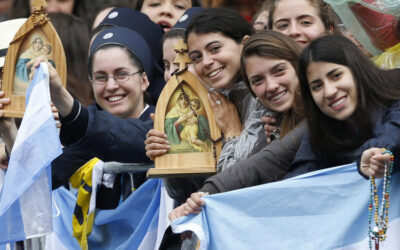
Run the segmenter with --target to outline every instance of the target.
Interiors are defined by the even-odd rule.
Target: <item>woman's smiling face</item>
[[[299,45],[302,48],[306,47],[313,40],[326,34],[327,30],[324,25],[318,12],[318,9],[307,0],[279,0],[273,14],[273,24],[272,29],[280,32],[294,39]]]
[[[236,42],[232,39],[225,36],[218,32],[212,33],[199,34],[191,32],[188,37],[189,58],[191,59],[196,73],[203,81],[215,89],[232,88],[237,81],[240,68],[240,56],[243,45]]]
[[[358,102],[356,85],[351,70],[346,66],[334,63],[322,62],[313,62],[309,64],[307,71],[307,77],[310,90],[315,103],[322,112],[331,118],[344,121],[349,119],[354,113],[357,107]]]
[[[261,57],[256,55],[252,55],[246,61],[246,75],[252,89],[261,103],[266,107],[277,112],[285,112],[291,109],[294,103],[295,95],[299,82],[295,70],[289,61],[281,59]]]
[[[98,105],[108,112],[116,116],[123,118],[138,118],[144,107],[144,92],[149,85],[146,75],[142,73],[132,74],[139,71],[137,67],[132,64],[132,60],[129,56],[127,51],[118,47],[111,47],[113,48],[100,49],[93,55],[93,72],[92,77],[94,80],[98,77],[106,77],[109,79],[103,84],[97,84],[93,81],[93,89],[95,98]],[[126,81],[120,82],[116,82],[114,78],[110,75],[116,76],[122,74],[131,74]]]

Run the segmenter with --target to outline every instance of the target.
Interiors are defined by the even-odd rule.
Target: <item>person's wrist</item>
[[[231,128],[227,129],[225,133],[224,134],[224,135],[226,139],[229,138],[233,138],[239,136],[241,132],[241,128],[235,127],[233,128]]]
[[[50,91],[52,99],[57,99],[61,98],[61,97],[63,93],[63,89],[64,89],[59,80],[60,79],[54,79],[50,85]]]
[[[64,87],[60,86],[56,86],[51,92],[54,94],[51,97],[53,102],[57,109],[59,114],[64,117],[68,116],[71,112],[73,107],[74,100],[73,98]]]

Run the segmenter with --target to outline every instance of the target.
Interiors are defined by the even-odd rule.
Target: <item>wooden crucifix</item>
[[[179,71],[181,71],[185,69],[187,64],[188,64],[192,63],[187,54],[188,50],[187,45],[182,39],[179,39],[177,44],[173,47],[175,48],[174,50],[177,54],[176,59],[175,57],[174,63],[178,63],[179,65]]]

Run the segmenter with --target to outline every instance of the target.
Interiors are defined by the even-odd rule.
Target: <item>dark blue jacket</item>
[[[382,108],[375,111],[371,116],[371,120],[374,129],[370,138],[366,141],[357,149],[352,152],[341,153],[337,152],[332,152],[331,159],[329,160],[319,157],[317,152],[312,148],[310,143],[309,130],[304,136],[296,155],[291,165],[289,172],[284,178],[288,178],[309,172],[345,164],[353,162],[357,162],[358,169],[359,171],[361,155],[364,151],[372,147],[381,148],[385,148],[391,151],[395,155],[394,166],[397,166],[399,162],[400,144],[400,101],[387,108]]]
[[[73,173],[89,160],[95,156],[105,162],[112,161],[131,163],[147,163],[152,161],[146,156],[145,145],[146,134],[153,126],[153,122],[150,118],[150,113],[155,113],[155,107],[151,106],[137,119],[123,119],[112,115],[105,111],[99,110],[96,105],[91,105],[87,108],[81,107],[79,103],[75,101],[73,109],[69,116],[60,118],[62,125],[60,133],[60,137],[61,141],[64,146],[63,153],[52,162],[52,173],[53,189],[54,189],[66,183]]]

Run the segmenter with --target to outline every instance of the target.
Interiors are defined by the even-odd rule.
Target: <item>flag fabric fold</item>
[[[26,109],[10,157],[8,168],[4,178],[4,183],[0,195],[0,244],[22,240],[34,237],[44,236],[52,231],[51,210],[51,164],[52,160],[62,153],[59,137],[50,105],[49,82],[48,66],[42,62],[28,88],[26,96]]]
[[[369,181],[359,175],[355,164],[347,165],[318,171],[302,175],[294,178],[230,192],[202,197],[206,204],[201,213],[180,218],[172,223],[173,232],[178,233],[186,231],[192,231],[198,236],[201,243],[201,249],[304,249],[308,250],[317,249],[368,249],[368,205],[370,197],[370,190]],[[389,227],[386,240],[380,249],[399,249],[400,243],[399,237],[400,233],[400,181],[399,174],[395,174],[391,180],[391,185],[389,215]],[[377,185],[382,186],[380,179]]]
[[[159,241],[156,237],[169,225],[164,225],[161,221],[165,221],[165,217],[171,209],[167,209],[164,213],[159,211],[163,203],[173,204],[169,201],[165,202],[163,198],[165,190],[161,179],[149,179],[144,183],[116,208],[109,210],[96,210],[91,234],[87,236],[88,249],[140,249],[140,247],[147,246],[141,249],[158,249],[157,245]],[[76,198],[69,190],[62,188],[53,191],[53,218],[54,232],[50,236],[46,238],[46,249],[79,249],[79,244],[72,236],[72,218],[76,202]]]

